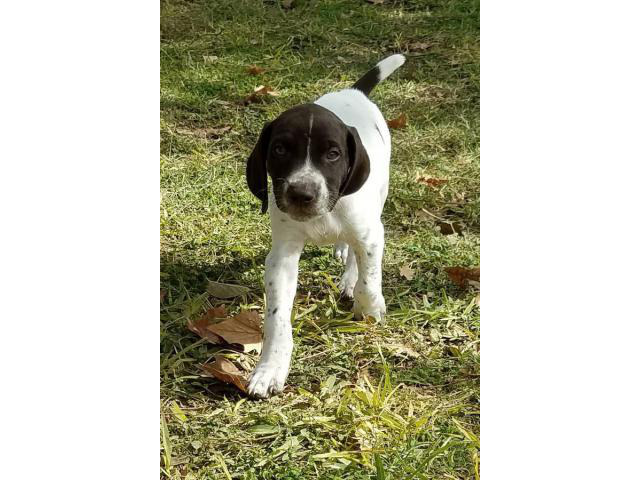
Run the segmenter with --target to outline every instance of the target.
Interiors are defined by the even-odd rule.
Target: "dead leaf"
[[[213,63],[219,58],[216,56],[212,56],[206,55],[204,56],[203,57],[204,63]]]
[[[219,306],[210,309],[195,322],[190,320],[188,321],[187,326],[190,330],[202,338],[207,340],[214,344],[219,344],[223,343],[223,339],[221,337],[210,331],[208,327],[213,324],[214,319],[225,318],[227,315],[226,310],[224,306]]]
[[[441,186],[447,183],[449,181],[446,179],[442,179],[436,178],[426,175],[420,175],[416,178],[416,182],[434,188]]]
[[[228,126],[223,126],[215,128],[210,128],[205,130],[204,135],[205,133],[205,138],[210,139],[216,139],[222,137],[223,134],[231,130],[232,127],[227,125]]]
[[[396,118],[391,120],[387,120],[388,127],[392,129],[400,129],[406,127],[407,123],[407,119],[406,114],[402,113]]]
[[[407,357],[416,358],[420,357],[420,354],[410,347],[400,343],[395,344],[391,344],[386,346],[394,356]]]
[[[268,86],[260,85],[254,89],[254,92],[243,100],[242,102],[245,106],[252,103],[256,103],[260,101],[266,95],[279,96],[279,93],[272,88]]]
[[[252,65],[248,67],[247,72],[251,75],[255,75],[253,76],[259,75],[265,72],[267,70],[263,68],[255,65]]]
[[[432,43],[422,42],[416,42],[412,43],[409,43],[407,47],[410,52],[420,52],[425,51],[432,47],[433,45]]]
[[[408,280],[412,280],[414,277],[415,273],[411,268],[411,267],[408,263],[400,268],[400,274]]]
[[[444,269],[451,281],[459,287],[464,288],[470,280],[478,282],[480,281],[480,268],[451,267],[447,267]]]
[[[248,287],[211,281],[209,281],[207,288],[207,292],[211,295],[217,298],[224,299],[232,298],[245,295],[251,290]]]
[[[270,86],[266,86],[260,85],[254,89],[254,93],[258,95],[263,95],[267,94],[273,96],[279,96],[280,94],[271,87]]]
[[[262,332],[260,315],[254,311],[243,311],[235,316],[221,322],[209,325],[206,330],[220,337],[228,343],[240,345],[244,352],[256,351],[257,353],[261,353],[262,341]]]
[[[236,367],[234,363],[222,356],[214,356],[215,360],[213,363],[203,364],[201,367],[205,374],[226,383],[233,384],[242,391],[246,393],[247,391],[248,381],[244,373]]]

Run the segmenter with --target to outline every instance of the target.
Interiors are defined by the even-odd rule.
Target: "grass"
[[[447,266],[479,266],[479,6],[477,0],[388,0],[381,6],[357,0],[297,0],[292,9],[283,9],[278,1],[162,1],[161,40],[161,288],[166,292],[161,304],[161,472],[166,479],[334,479],[477,478],[479,465],[479,310],[476,291],[453,286],[443,270]],[[405,129],[392,131],[393,144],[390,192],[383,217],[386,233],[383,287],[388,309],[387,323],[354,322],[350,317],[350,305],[338,302],[335,288],[343,267],[331,257],[331,248],[307,246],[300,263],[299,288],[293,318],[295,350],[286,392],[266,401],[252,401],[230,386],[201,376],[198,366],[220,351],[250,370],[258,358],[204,343],[186,328],[187,320],[220,303],[206,295],[207,279],[249,286],[250,294],[225,303],[230,312],[251,308],[262,312],[264,261],[270,247],[268,218],[260,215],[258,202],[245,187],[244,164],[263,124],[289,107],[349,85],[381,58],[396,51],[406,53],[407,63],[371,95],[388,119],[406,113],[409,123]],[[244,107],[240,102],[260,84],[272,86],[280,95]],[[443,235],[434,215],[462,225],[462,234]],[[449,180],[436,189],[415,182],[419,174]],[[416,274],[411,281],[400,275],[400,268],[408,263]],[[248,65],[263,66],[267,71],[256,77],[246,72]]]

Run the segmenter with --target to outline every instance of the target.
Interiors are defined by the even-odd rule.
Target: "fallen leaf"
[[[259,75],[265,72],[267,70],[263,68],[255,65],[251,65],[247,70],[250,75],[255,75],[253,76]]]
[[[269,86],[265,86],[261,85],[254,89],[254,93],[258,95],[263,95],[267,94],[273,96],[279,96],[279,93]]]
[[[394,356],[407,357],[417,358],[420,357],[420,354],[410,347],[406,345],[398,343],[399,344],[395,344],[387,345],[387,348],[391,351]]]
[[[480,268],[451,267],[447,267],[444,269],[451,281],[459,287],[464,288],[470,280],[478,282],[480,281]]]
[[[409,43],[407,47],[410,52],[416,52],[425,51],[432,47],[433,45],[432,43],[422,42],[416,42],[412,43]]]
[[[243,100],[242,102],[245,106],[252,103],[256,103],[260,101],[265,95],[278,96],[280,94],[268,86],[260,85],[254,89],[254,92]]]
[[[430,187],[435,188],[443,185],[449,181],[446,179],[441,179],[432,177],[425,175],[421,175],[416,178],[416,182],[426,185]]]
[[[388,127],[394,129],[400,129],[406,127],[407,123],[407,119],[406,114],[402,113],[396,118],[391,120],[387,120]]]
[[[210,309],[195,322],[189,320],[187,324],[188,329],[202,338],[207,340],[214,344],[218,344],[223,343],[223,339],[219,336],[209,330],[208,327],[213,324],[214,319],[225,318],[227,315],[226,310],[224,306],[220,306]]]
[[[205,138],[210,139],[215,139],[219,138],[225,133],[231,130],[232,127],[227,125],[228,126],[223,126],[215,128],[210,128],[205,130],[204,135],[205,133]]]
[[[408,263],[400,268],[400,274],[408,280],[412,280],[414,277],[415,273],[411,268],[411,267]]]
[[[212,333],[220,337],[228,343],[240,345],[245,353],[253,350],[260,354],[262,345],[262,332],[260,315],[254,311],[243,311],[233,317],[218,323],[212,324],[207,327],[207,331]]]
[[[211,295],[217,298],[224,299],[232,298],[245,295],[251,290],[247,287],[243,286],[210,281],[209,282],[207,288],[207,292]]]
[[[230,360],[222,356],[214,356],[215,360],[213,363],[203,364],[201,367],[205,374],[229,384],[233,384],[242,391],[246,393],[247,391],[248,381],[243,372],[236,367]]]
[[[215,62],[218,58],[217,56],[209,56],[205,55],[204,57],[203,55],[203,59],[205,63],[211,63]]]

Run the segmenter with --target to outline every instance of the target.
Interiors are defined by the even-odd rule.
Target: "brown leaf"
[[[263,68],[255,65],[252,65],[248,67],[247,72],[251,75],[257,76],[265,72],[267,70]]]
[[[243,372],[236,367],[231,361],[222,356],[215,356],[215,362],[201,365],[201,367],[205,374],[229,384],[233,384],[242,391],[246,393],[247,391],[248,381]]]
[[[210,309],[195,322],[190,320],[188,321],[187,326],[192,332],[214,344],[219,344],[223,343],[223,339],[219,336],[209,330],[209,326],[213,324],[214,319],[221,318],[225,318],[227,315],[226,310],[224,306],[219,306]]]
[[[433,44],[432,43],[422,42],[416,42],[412,43],[409,43],[407,47],[410,52],[418,52],[425,51],[433,46]]]
[[[246,105],[259,102],[265,95],[277,96],[280,94],[268,86],[260,85],[254,89],[253,93],[244,99],[242,103],[246,106]]]
[[[400,274],[408,280],[412,280],[414,277],[415,273],[411,268],[411,267],[408,263],[400,268]]]
[[[245,353],[254,350],[258,353],[261,353],[262,341],[262,332],[260,315],[254,311],[243,311],[235,316],[224,321],[207,326],[206,330],[220,337],[228,343],[240,345]]]
[[[426,185],[430,187],[435,188],[443,185],[449,181],[446,179],[442,179],[436,178],[426,175],[421,175],[416,178],[416,182]]]
[[[223,126],[215,128],[210,128],[205,130],[204,135],[205,133],[205,138],[210,139],[214,139],[221,138],[223,134],[231,130],[232,127],[227,125],[228,126]]]
[[[388,127],[394,129],[400,129],[406,127],[407,123],[407,119],[406,114],[402,113],[396,118],[391,120],[387,120]]]
[[[411,347],[401,343],[394,343],[386,346],[391,351],[394,356],[407,357],[417,358],[421,355]]]
[[[480,268],[451,267],[447,267],[444,269],[451,281],[459,287],[464,288],[470,280],[478,282],[480,281]]]

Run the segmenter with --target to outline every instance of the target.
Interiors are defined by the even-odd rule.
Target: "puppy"
[[[249,189],[262,203],[262,213],[269,211],[272,230],[272,248],[266,259],[265,272],[266,298],[264,340],[262,355],[250,379],[248,390],[251,396],[264,398],[282,391],[289,371],[293,343],[290,319],[296,289],[299,257],[306,242],[322,245],[335,244],[335,256],[347,265],[339,285],[343,296],[354,298],[354,317],[370,316],[380,319],[385,315],[386,307],[381,288],[384,232],[380,217],[387,196],[391,147],[390,134],[384,117],[368,96],[372,89],[404,63],[404,56],[397,54],[383,59],[350,88],[326,94],[314,102],[289,109],[264,127],[247,163],[246,175]],[[272,191],[268,190],[267,177],[271,177]]]

